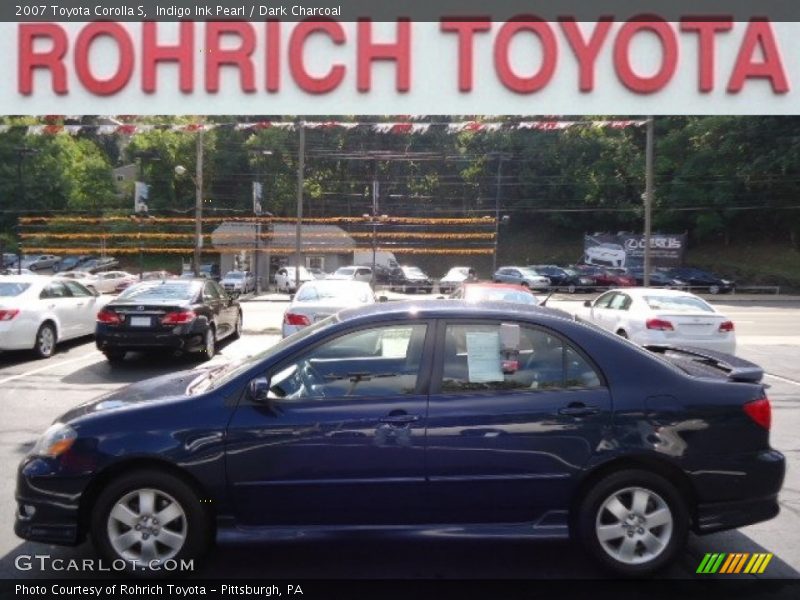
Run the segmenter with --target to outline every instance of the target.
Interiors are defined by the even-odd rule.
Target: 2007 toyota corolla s
[[[201,556],[215,535],[227,538],[354,530],[485,533],[495,536],[576,537],[601,562],[625,574],[643,574],[663,567],[681,551],[690,530],[704,534],[774,518],[785,469],[784,457],[769,446],[770,408],[757,366],[731,357],[662,347],[650,351],[547,308],[507,305],[469,305],[454,301],[376,305],[345,311],[318,323],[241,363],[172,374],[129,386],[65,414],[46,432],[18,470],[16,534],[29,540],[74,545],[89,535],[104,558],[145,563]]]

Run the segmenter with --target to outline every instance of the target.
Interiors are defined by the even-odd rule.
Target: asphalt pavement
[[[403,539],[387,542],[366,535],[346,540],[275,542],[268,546],[218,545],[198,577],[365,578],[515,578],[594,578],[606,576],[578,548],[567,542],[518,542],[449,538]],[[18,569],[19,556],[34,555],[79,559],[97,556],[89,543],[73,549],[24,542],[13,535],[15,468],[43,430],[59,415],[71,407],[129,383],[182,368],[191,368],[193,363],[137,355],[112,368],[95,348],[90,338],[63,345],[52,359],[39,361],[24,353],[0,354],[0,564],[0,578],[86,576],[78,572],[24,571]],[[770,552],[775,554],[762,578],[797,578],[800,574],[800,435],[800,299],[738,298],[714,298],[719,308],[734,320],[739,344],[738,354],[765,367],[773,409],[772,445],[786,454],[789,466],[781,500],[781,515],[770,521],[733,531],[701,537],[692,536],[687,551],[666,575],[675,578],[692,578],[705,552]],[[223,346],[216,361],[235,359],[265,349],[276,342],[286,299],[261,297],[244,303],[244,337]],[[582,297],[556,297],[547,304],[575,312],[580,311]]]

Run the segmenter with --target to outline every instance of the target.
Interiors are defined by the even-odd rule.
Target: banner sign
[[[392,21],[338,21],[335,16],[305,20],[138,22],[0,22],[0,50],[3,56],[0,114],[47,114],[55,112],[86,114],[118,114],[127,108],[138,114],[348,114],[357,107],[360,114],[558,114],[800,114],[800,22],[772,22],[756,15],[742,21],[723,16],[699,18],[690,14],[671,22],[650,14],[583,22],[567,15],[551,22],[527,13],[508,20],[440,18],[422,22],[399,18]],[[387,132],[422,133],[422,124],[400,123],[383,126]]]
[[[599,233],[584,236],[584,254],[583,261],[587,264],[599,266],[619,268],[642,266],[644,261],[645,240],[643,235],[630,233],[606,234]],[[651,250],[650,255],[653,266],[675,267],[683,264],[687,246],[687,234],[652,234],[650,241]]]

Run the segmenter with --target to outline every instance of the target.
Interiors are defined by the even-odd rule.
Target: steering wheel
[[[310,361],[304,361],[298,370],[298,374],[304,387],[309,395],[324,396],[324,387],[325,379],[312,365]]]

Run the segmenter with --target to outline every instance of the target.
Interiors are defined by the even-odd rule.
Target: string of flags
[[[475,120],[445,123],[424,123],[408,121],[369,123],[346,121],[263,121],[232,123],[199,123],[160,125],[127,123],[95,125],[80,125],[49,123],[26,126],[0,124],[0,134],[25,128],[27,135],[35,136],[64,134],[74,136],[84,133],[93,133],[97,135],[114,135],[131,136],[156,130],[190,133],[207,132],[215,129],[230,128],[253,133],[268,129],[296,130],[299,126],[309,130],[365,130],[381,134],[408,135],[418,135],[436,131],[444,131],[449,134],[470,133],[491,133],[516,130],[560,131],[577,127],[607,129],[626,129],[632,127],[640,127],[646,124],[646,120],[594,120],[588,121],[566,120],[544,120],[509,122],[488,122]]]

